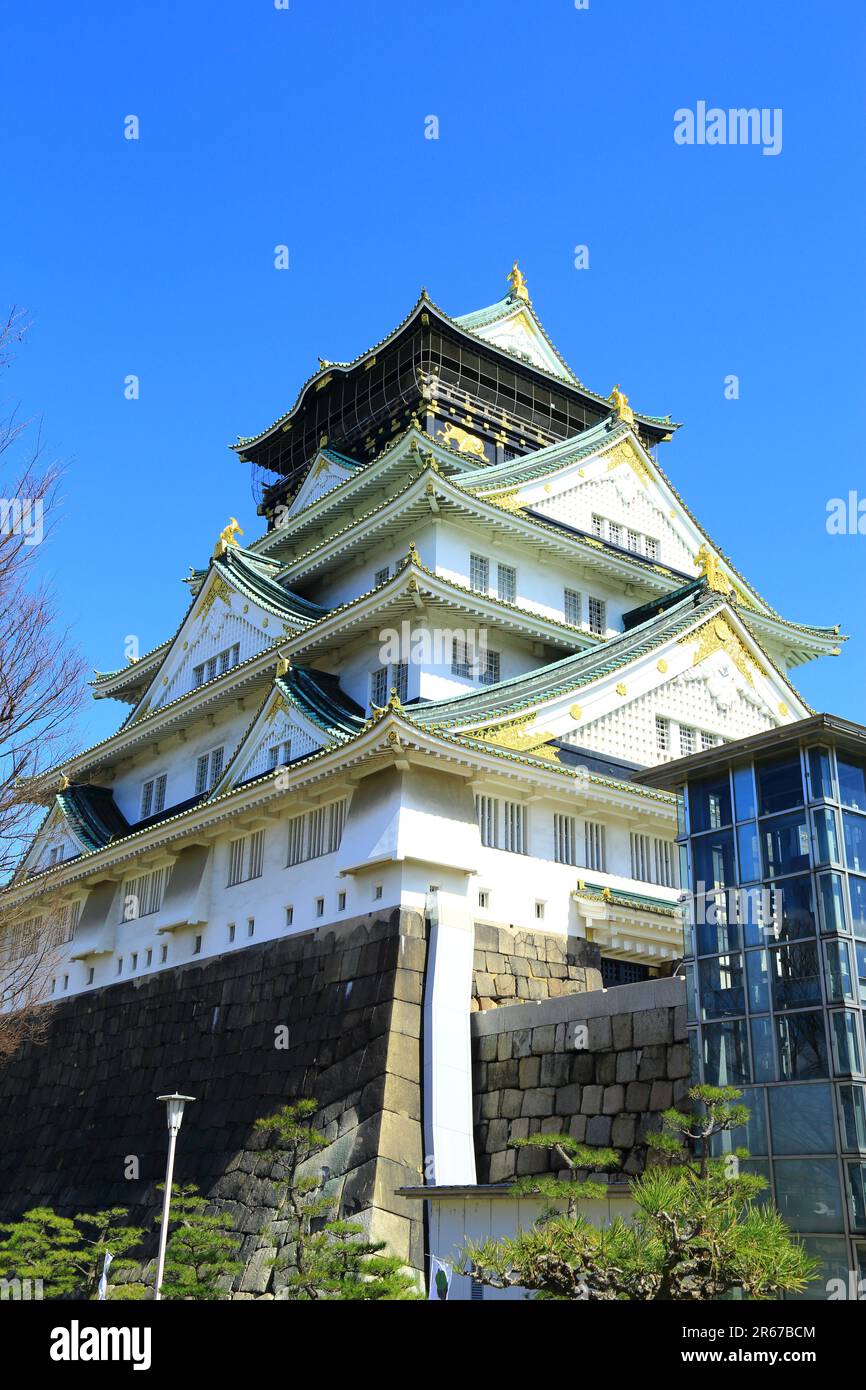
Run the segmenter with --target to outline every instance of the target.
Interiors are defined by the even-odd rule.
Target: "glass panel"
[[[699,1037],[697,1029],[691,1029],[688,1034],[690,1051],[690,1080],[692,1085],[696,1085],[700,1083],[701,1078],[700,1073],[700,1046]]]
[[[860,937],[866,937],[866,879],[862,879],[849,875],[848,880],[852,922],[854,935]]]
[[[809,838],[808,823],[804,811],[762,825],[762,842],[766,877],[770,878],[803,871],[809,869]]]
[[[769,1010],[769,985],[767,952],[763,950],[752,950],[746,954],[749,1007],[751,1013],[761,1013]]]
[[[833,795],[832,773],[829,750],[824,748],[812,748],[809,754],[809,762],[812,799],[818,799],[823,797],[832,799]]]
[[[819,907],[822,931],[826,933],[847,932],[844,909],[844,897],[842,879],[840,874],[823,874],[817,878]]]
[[[829,1159],[780,1159],[775,1162],[774,1170],[777,1204],[782,1217],[796,1231],[825,1232],[841,1232],[844,1228],[841,1195],[836,1161]]]
[[[754,1081],[759,1082],[769,1082],[778,1080],[773,1043],[772,1022],[768,1016],[751,1019],[752,1051]]]
[[[753,818],[756,814],[756,802],[752,770],[751,765],[734,769],[733,774],[734,796],[737,821]]]
[[[837,940],[826,942],[824,946],[825,958],[825,980],[828,999],[835,1003],[855,1003],[853,979],[847,942]]]
[[[854,1297],[848,1270],[847,1243],[844,1239],[829,1237],[807,1237],[801,1240],[807,1254],[821,1263],[815,1277],[800,1294],[785,1294],[785,1302],[822,1301],[828,1299],[843,1300]]]
[[[737,832],[739,863],[739,882],[744,883],[749,883],[761,878],[759,842],[756,822],[748,822],[739,827]]]
[[[731,823],[732,818],[730,792],[727,771],[722,774],[689,784],[689,802],[691,826],[692,833],[709,830],[714,830]]]
[[[705,1083],[712,1085],[742,1085],[750,1082],[745,1020],[706,1024],[703,1029],[703,1058]]]
[[[685,966],[687,1021],[693,1023],[697,1021],[696,997],[696,987],[695,966],[690,963]]]
[[[774,891],[774,934],[780,942],[814,937],[816,930],[812,896],[812,883],[809,875],[773,885]]]
[[[850,812],[843,812],[843,821],[847,867],[856,872],[866,872],[866,817]]]
[[[764,815],[790,809],[803,804],[803,790],[799,754],[793,758],[789,756],[756,766],[758,786],[759,814]]]
[[[850,1151],[866,1151],[866,1089],[860,1085],[839,1086],[839,1094],[841,1106],[843,1149]]]
[[[800,1086],[778,1086],[769,1088],[768,1093],[773,1154],[795,1154],[834,1153],[836,1148],[831,1090],[830,1083]]]
[[[857,1022],[858,1015],[852,1011],[845,1010],[830,1015],[835,1072],[840,1076],[860,1073],[860,1052]]]
[[[679,882],[685,888],[690,882],[689,873],[689,865],[688,850],[685,844],[678,845],[679,869]]]
[[[704,1018],[715,1018],[743,1014],[745,1010],[742,955],[736,954],[727,954],[700,961],[699,965],[701,1005]]]
[[[866,762],[848,755],[842,755],[837,750],[837,761],[839,780],[839,798],[842,804],[862,811],[866,809]]]
[[[847,1174],[848,1190],[852,1229],[859,1232],[866,1231],[866,1164],[857,1162],[846,1164]]]
[[[692,841],[692,854],[695,892],[704,893],[713,888],[723,888],[736,885],[734,862],[733,832],[728,831],[696,837]]]
[[[794,945],[778,947],[770,952],[770,969],[773,991],[773,1009],[777,1010],[821,1003],[821,996],[817,944],[812,942],[803,942]]]
[[[696,924],[698,955],[719,954],[738,949],[740,944],[740,928],[736,921],[728,921],[728,901],[726,893],[718,893],[695,899],[693,904]]]
[[[835,812],[832,808],[824,807],[813,812],[815,831],[816,864],[841,863],[841,856],[839,852],[839,842]]]
[[[739,1148],[746,1148],[751,1155],[762,1155],[768,1152],[763,1089],[755,1088],[743,1088],[741,1104],[748,1108],[749,1116],[745,1126],[715,1135],[710,1142],[711,1153],[715,1156],[731,1152]]]
[[[858,993],[859,1001],[862,1005],[866,1005],[866,944],[858,943],[855,944],[855,951],[857,966],[858,988]]]
[[[783,901],[781,891],[774,891],[773,886],[765,885],[759,887],[740,889],[737,894],[737,904],[746,944],[754,946],[767,944],[781,939],[783,934],[783,921],[782,917]]]
[[[780,1078],[784,1080],[811,1080],[825,1078],[829,1073],[824,1017],[821,1011],[777,1016],[775,1020],[779,1059]]]

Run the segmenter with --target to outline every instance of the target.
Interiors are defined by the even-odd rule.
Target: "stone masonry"
[[[506,926],[476,923],[472,1012],[484,1011],[525,1001],[538,1001],[601,989],[600,952],[598,947],[578,937],[565,938],[548,933],[523,931]]]
[[[645,1163],[641,1137],[660,1126],[660,1112],[686,1099],[690,1068],[683,980],[666,978],[540,1002],[475,1013],[472,1019],[477,1174],[479,1183],[508,1181],[515,1176],[550,1170],[549,1154],[541,1150],[508,1148],[509,1140],[539,1132],[565,1132],[587,1145],[610,1146],[619,1151],[625,1176],[639,1172]]]
[[[295,1098],[312,1095],[321,1105],[315,1120],[330,1141],[313,1166],[330,1170],[326,1189],[339,1202],[339,1214],[359,1221],[408,1265],[423,1268],[423,1234],[419,1208],[395,1195],[396,1188],[417,1182],[423,1169],[420,1039],[426,944],[423,920],[417,913],[396,910],[342,922],[339,927],[263,943],[70,998],[50,1006],[50,1030],[46,1041],[25,1048],[0,1069],[0,1220],[14,1219],[30,1207],[47,1203],[64,1216],[119,1205],[132,1209],[130,1219],[154,1232],[166,1151],[165,1111],[154,1097],[176,1089],[197,1097],[185,1115],[178,1145],[176,1182],[196,1182],[214,1212],[231,1217],[241,1239],[239,1257],[246,1266],[235,1287],[250,1297],[273,1288],[269,1239],[261,1234],[276,1214],[272,1156],[254,1122]],[[137,1159],[139,1176],[126,1178],[130,1155]]]

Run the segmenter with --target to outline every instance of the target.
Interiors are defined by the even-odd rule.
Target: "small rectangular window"
[[[657,539],[649,537],[645,537],[645,550],[647,557],[653,560],[657,560],[659,555],[659,543]]]
[[[382,708],[387,704],[388,696],[388,667],[378,667],[371,673],[370,682],[370,707]]]
[[[603,824],[587,821],[585,825],[585,866],[596,871],[606,871],[606,830]]]
[[[132,973],[137,969],[138,963],[138,953],[132,953],[130,969]]]
[[[95,967],[90,967],[88,971],[87,983],[91,985],[94,981],[95,971]]]
[[[640,537],[639,533],[633,530],[629,529],[627,533],[628,545],[629,550],[636,553],[640,550]]]
[[[166,943],[161,946],[160,957],[160,963],[166,963],[167,959],[168,951],[168,947]]]
[[[604,520],[600,515],[592,514],[591,527],[593,535],[602,539],[604,538]]]
[[[597,635],[605,635],[607,627],[606,618],[606,602],[594,596],[590,596],[588,603],[589,628],[591,632]]]
[[[499,652],[488,650],[485,651],[478,678],[480,683],[484,685],[491,685],[499,682],[501,675],[501,656]]]
[[[149,967],[151,966],[153,957],[153,953],[152,948],[148,948],[146,952],[146,966]]]
[[[374,892],[374,900],[381,900],[383,897],[383,885],[379,884],[375,885]]]
[[[230,943],[234,942],[236,934],[236,926],[233,922],[228,925],[228,939]]]
[[[487,594],[489,590],[489,561],[486,557],[475,554],[470,554],[470,587],[476,593]]]
[[[316,899],[315,914],[317,918],[322,918],[324,915],[324,897],[320,897]]]
[[[374,587],[378,587],[387,582],[390,576],[390,567],[386,565],[375,572],[374,579]]]
[[[285,907],[285,926],[289,927],[293,925],[293,917],[294,913],[293,906],[290,905]]]
[[[255,919],[251,917],[247,919],[247,937],[253,937],[255,930]]]
[[[576,818],[570,815],[557,813],[554,816],[554,855],[556,862],[574,866],[577,862],[576,853]]]
[[[622,542],[622,529],[620,525],[611,522],[608,526],[608,538],[610,543],[615,545],[620,546]]]
[[[670,752],[670,728],[668,719],[660,716],[656,716],[655,724],[656,730],[656,747],[658,752],[665,753]]]
[[[408,695],[408,661],[402,661],[392,666],[392,686],[396,691],[397,697],[402,703],[406,702]]]
[[[346,895],[345,891],[338,892],[338,911],[344,911],[346,906]]]
[[[688,726],[680,725],[680,751],[682,756],[687,756],[692,754],[696,751],[697,743],[697,730]]]
[[[564,589],[564,619],[568,623],[575,626],[580,626],[582,619],[581,593],[569,588]]]
[[[536,920],[543,920],[545,915],[545,903],[542,901],[535,901],[535,916]]]
[[[196,955],[201,953],[202,945],[202,936],[197,934],[194,941],[193,954]]]
[[[478,895],[478,906],[482,909],[489,909],[489,890],[479,890]]]
[[[514,567],[498,563],[497,570],[497,597],[501,601],[515,604],[517,588],[517,573]]]

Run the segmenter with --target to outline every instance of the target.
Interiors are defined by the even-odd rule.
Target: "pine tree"
[[[218,1300],[224,1296],[220,1280],[242,1271],[243,1263],[233,1258],[240,1239],[231,1233],[233,1224],[230,1219],[207,1214],[207,1201],[198,1194],[198,1188],[193,1184],[179,1185],[173,1184],[169,1216],[170,1233],[166,1247],[165,1271],[161,1289],[162,1298],[168,1300]],[[164,1183],[158,1189],[164,1192]]]
[[[737,1289],[748,1299],[774,1298],[785,1292],[802,1292],[818,1270],[774,1208],[756,1203],[767,1182],[759,1176],[742,1170],[749,1153],[741,1148],[723,1158],[711,1157],[714,1137],[744,1126],[749,1113],[735,1088],[700,1085],[688,1092],[697,1112],[690,1115],[672,1108],[662,1115],[662,1130],[644,1140],[659,1161],[628,1184],[636,1212],[630,1220],[618,1218],[601,1228],[592,1225],[580,1211],[580,1203],[604,1195],[606,1188],[584,1176],[593,1170],[615,1166],[618,1160],[614,1151],[589,1149],[564,1135],[537,1134],[512,1144],[550,1149],[565,1164],[566,1178],[552,1174],[516,1179],[516,1193],[546,1197],[549,1202],[535,1226],[513,1238],[465,1247],[466,1270],[476,1281],[502,1288],[523,1287],[539,1297],[572,1300],[716,1300]]]
[[[106,1252],[114,1255],[113,1268],[130,1267],[134,1262],[123,1257],[125,1252],[141,1243],[144,1233],[141,1229],[124,1224],[129,1214],[127,1209],[117,1207],[95,1214],[79,1214],[73,1219],[61,1217],[48,1207],[39,1207],[27,1211],[19,1222],[0,1225],[0,1270],[5,1278],[42,1279],[44,1297],[51,1299],[72,1295],[85,1299],[95,1299]]]
[[[386,1243],[369,1241],[362,1225],[336,1219],[324,1220],[338,1203],[322,1191],[322,1175],[301,1175],[299,1169],[327,1144],[326,1136],[313,1126],[312,1119],[318,1107],[316,1101],[308,1098],[282,1107],[275,1115],[258,1120],[255,1128],[270,1136],[279,1154],[276,1185],[280,1193],[277,1219],[285,1209],[290,1213],[292,1260],[278,1254],[274,1265],[287,1270],[283,1296],[293,1301],[328,1300],[403,1301],[420,1297],[411,1275],[407,1274],[398,1259],[385,1253]]]

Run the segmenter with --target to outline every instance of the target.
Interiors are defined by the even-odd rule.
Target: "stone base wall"
[[[65,1215],[120,1205],[131,1208],[131,1220],[154,1232],[158,1200],[154,1185],[163,1180],[167,1137],[164,1108],[154,1097],[177,1089],[197,1098],[186,1110],[178,1142],[176,1181],[197,1183],[215,1211],[231,1217],[242,1239],[239,1257],[247,1266],[235,1286],[250,1295],[273,1287],[267,1260],[273,1250],[263,1230],[276,1215],[273,1156],[253,1124],[298,1097],[315,1096],[321,1107],[315,1120],[329,1144],[313,1163],[330,1171],[326,1189],[339,1202],[339,1214],[358,1220],[408,1265],[423,1268],[423,1234],[419,1207],[395,1196],[395,1188],[419,1182],[423,1166],[420,1036],[426,944],[423,920],[417,913],[397,910],[270,942],[84,994],[53,1004],[47,1041],[26,1047],[0,1070],[0,1220],[17,1218],[27,1208],[45,1203]],[[129,1178],[130,1158],[135,1158],[139,1176]]]
[[[600,948],[578,937],[566,938],[552,933],[532,932],[505,926],[476,923],[472,1011],[484,1011],[525,1001],[539,1001],[601,989]]]
[[[690,1069],[683,981],[666,979],[617,987],[602,992],[479,1013],[472,1020],[477,1175],[479,1183],[507,1181],[516,1175],[550,1171],[550,1155],[542,1150],[508,1148],[509,1141],[537,1132],[568,1133],[581,1143],[618,1149],[625,1176],[641,1171],[646,1153],[640,1140],[650,1130],[660,1128],[660,1112],[686,1099]]]

